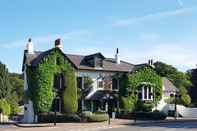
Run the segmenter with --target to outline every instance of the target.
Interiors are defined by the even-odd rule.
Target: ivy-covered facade
[[[37,121],[37,116],[43,113],[58,112],[63,114],[66,113],[75,113],[88,110],[94,112],[99,110],[106,111],[112,115],[113,112],[118,112],[123,111],[130,112],[137,109],[149,106],[150,108],[154,107],[151,105],[158,103],[162,96],[162,82],[161,77],[154,72],[154,69],[146,64],[140,65],[136,65],[120,60],[119,52],[118,48],[115,54],[115,58],[106,58],[101,53],[97,53],[89,55],[77,55],[65,54],[62,50],[62,46],[59,38],[55,42],[55,47],[44,52],[34,51],[31,39],[27,42],[27,48],[24,52],[23,66],[25,98],[24,113],[24,121],[29,123]],[[145,101],[149,103],[144,103]]]

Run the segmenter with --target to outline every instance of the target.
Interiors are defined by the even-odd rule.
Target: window
[[[62,102],[60,97],[58,97],[53,100],[52,111],[61,112],[62,104],[61,105]]]
[[[56,59],[56,64],[59,65],[60,65],[60,58],[58,56]]]
[[[153,94],[152,91],[153,93],[152,89],[153,91],[152,87],[148,86],[143,86],[142,89],[142,100],[153,100]]]
[[[98,88],[103,88],[104,84],[105,83],[101,80],[98,80]]]
[[[95,67],[102,67],[103,66],[103,62],[101,58],[95,58]]]
[[[54,79],[54,88],[58,90],[62,88],[63,88],[64,84],[65,84],[65,80],[64,79],[63,74],[55,74]]]
[[[113,78],[112,81],[112,89],[114,90],[118,90],[119,88],[119,80],[115,78]]]
[[[77,87],[80,89],[82,89],[82,77],[77,77]]]

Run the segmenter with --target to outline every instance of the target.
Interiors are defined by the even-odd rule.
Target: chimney
[[[148,60],[148,64],[151,66],[153,66],[153,59],[149,59],[151,60]]]
[[[117,64],[120,64],[120,58],[119,49],[117,47],[116,51],[115,58]]]
[[[27,46],[27,50],[28,54],[34,54],[34,50],[33,45],[31,38],[29,38],[28,41]]]
[[[59,48],[59,49],[63,50],[62,47],[61,43],[61,39],[59,38],[55,40],[55,48]]]

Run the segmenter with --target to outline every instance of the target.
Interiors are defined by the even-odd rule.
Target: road
[[[112,129],[108,129],[104,131],[197,131],[197,121],[195,122],[185,122],[187,123],[181,122],[175,122],[169,123],[147,124],[131,125],[126,126],[124,127]]]
[[[95,124],[91,123],[87,124],[58,124],[58,126],[54,127],[55,126],[43,127],[37,127],[25,128],[13,126],[0,125],[0,131],[40,131],[197,131],[197,121],[192,121],[194,122],[177,122],[159,123],[155,124],[151,123],[144,124],[128,125],[130,124],[120,125],[111,125],[111,127],[108,127],[105,122],[105,124]]]

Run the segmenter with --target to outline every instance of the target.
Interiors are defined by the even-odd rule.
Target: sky
[[[134,64],[146,63],[150,59],[167,63],[176,67],[181,71],[186,71],[192,68],[196,68],[197,60],[197,0],[72,0],[68,1],[64,0],[0,0],[0,61],[5,64],[6,64],[10,72],[14,72],[21,73],[23,54],[28,38],[32,38],[34,46],[34,50],[44,51],[53,48],[55,39],[61,38],[64,52],[70,54],[79,54],[86,55],[98,52],[100,52],[106,57],[114,57],[116,48],[119,48],[121,60],[124,60]]]

